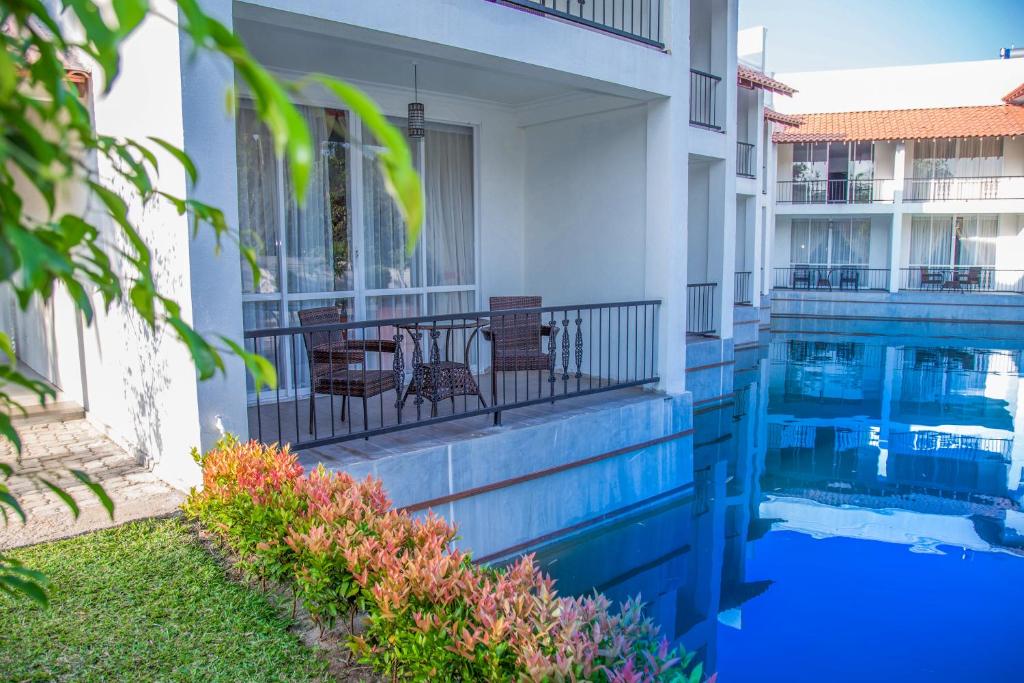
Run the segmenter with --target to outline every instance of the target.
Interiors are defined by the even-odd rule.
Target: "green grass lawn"
[[[298,681],[317,680],[325,676],[328,666],[288,630],[289,620],[279,615],[262,594],[230,581],[215,560],[204,549],[181,520],[167,519],[140,522],[67,540],[22,549],[13,553],[28,565],[49,575],[50,609],[43,609],[28,601],[0,595],[0,680],[115,680]]]

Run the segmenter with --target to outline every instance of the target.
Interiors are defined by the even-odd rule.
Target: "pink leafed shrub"
[[[456,529],[435,514],[417,519],[393,508],[378,479],[355,480],[348,475],[318,468],[306,474],[288,449],[228,438],[197,459],[203,468],[203,489],[191,491],[183,509],[217,535],[240,557],[243,567],[260,579],[288,582],[316,622],[328,627],[338,619],[365,612],[365,628],[349,643],[361,660],[395,680],[582,681],[702,681],[701,665],[691,666],[692,656],[670,649],[635,599],[614,610],[603,595],[575,598],[558,596],[553,583],[527,555],[501,571],[473,564],[469,555],[452,547]]]

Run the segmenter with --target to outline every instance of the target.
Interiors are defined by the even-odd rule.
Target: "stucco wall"
[[[525,128],[525,186],[521,204],[525,207],[523,234],[524,274],[522,290],[542,294],[553,304],[628,300],[643,297],[645,276],[646,110],[641,107],[568,119]]]

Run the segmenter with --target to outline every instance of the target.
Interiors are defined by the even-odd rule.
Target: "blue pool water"
[[[1007,341],[997,349],[950,339],[846,337],[831,335],[776,335],[762,352],[737,359],[735,397],[695,414],[694,487],[670,500],[659,501],[643,511],[538,550],[538,560],[557,579],[562,593],[582,594],[598,588],[617,601],[639,593],[666,635],[698,653],[720,681],[1024,681],[1024,658],[1018,628],[1024,621],[1024,402],[1024,351]]]

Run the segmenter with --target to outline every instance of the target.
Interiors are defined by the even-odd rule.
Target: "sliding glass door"
[[[869,264],[870,250],[870,219],[793,219],[791,230],[791,265],[831,268],[835,266],[858,266],[865,267]]]
[[[998,217],[993,215],[913,216],[911,231],[910,267],[923,266],[952,267],[961,266],[995,266],[996,240],[998,233]]]
[[[298,325],[298,310],[335,305],[352,321],[476,310],[477,306],[477,250],[473,129],[429,123],[424,139],[409,141],[424,183],[427,213],[419,241],[410,252],[404,221],[386,189],[376,161],[381,149],[374,147],[369,134],[349,111],[299,106],[317,148],[309,189],[302,205],[294,200],[286,161],[276,158],[272,140],[248,103],[241,104],[237,122],[237,149],[240,241],[254,251],[261,278],[254,286],[250,263],[242,259],[243,313],[245,329]],[[302,350],[268,348],[259,350],[278,366],[283,390],[302,392],[305,378]],[[397,127],[404,128],[404,120],[392,119]]]

